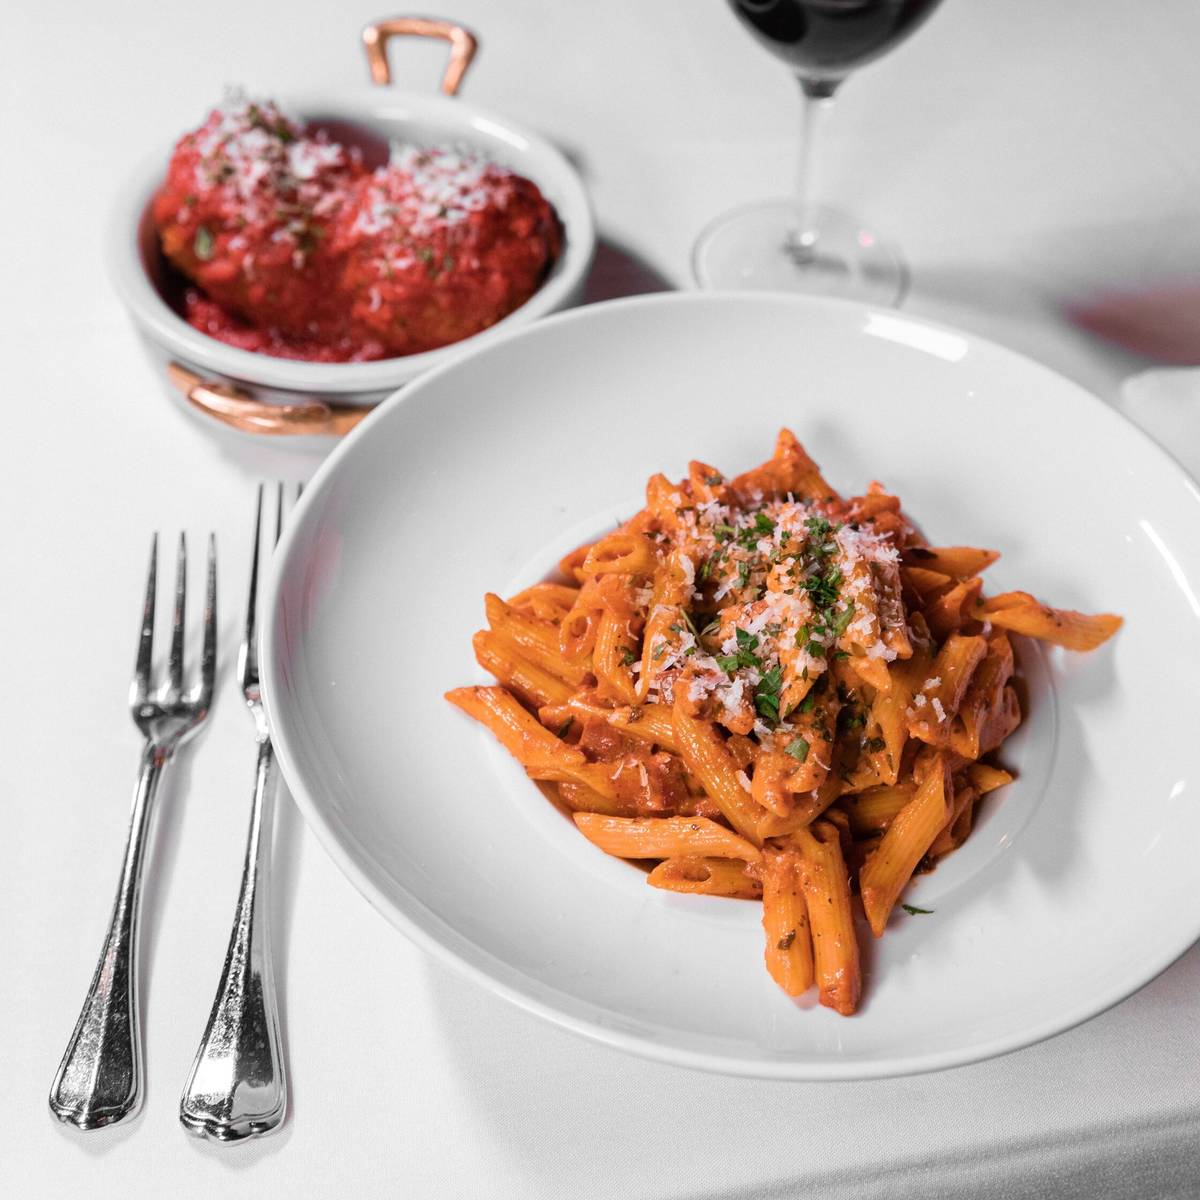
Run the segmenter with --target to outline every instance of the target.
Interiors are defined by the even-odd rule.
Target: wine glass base
[[[693,272],[698,286],[708,289],[745,289],[827,295],[889,305],[898,305],[907,290],[909,279],[906,265],[895,248],[879,238],[848,212],[825,206],[813,207],[802,226],[817,231],[810,239],[798,239],[797,209],[793,202],[782,200],[759,202],[733,210],[714,220],[700,235],[693,252]]]

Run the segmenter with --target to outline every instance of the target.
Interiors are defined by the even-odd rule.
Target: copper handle
[[[455,95],[477,50],[478,40],[470,31],[449,21],[419,17],[399,17],[376,22],[365,27],[362,35],[372,79],[375,84],[386,85],[391,82],[391,73],[387,57],[387,43],[393,36],[418,36],[444,39],[450,43],[450,57],[441,84],[441,90],[449,97]]]
[[[372,410],[371,406],[358,405],[333,407],[315,400],[299,404],[272,404],[263,402],[230,385],[206,381],[173,361],[168,364],[168,374],[172,383],[196,409],[229,426],[244,432],[265,435],[310,435],[341,436],[347,433]]]

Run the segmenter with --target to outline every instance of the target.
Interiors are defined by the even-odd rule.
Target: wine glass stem
[[[797,225],[789,236],[788,250],[799,263],[809,262],[815,257],[818,232],[816,225],[814,198],[816,194],[815,172],[816,164],[816,147],[820,132],[833,105],[837,82],[802,79],[800,81],[801,97],[801,133],[796,192]]]

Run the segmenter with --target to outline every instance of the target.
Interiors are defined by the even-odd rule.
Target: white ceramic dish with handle
[[[277,554],[263,639],[263,676],[276,747],[292,791],[319,839],[369,901],[426,949],[506,999],[607,1044],[691,1067],[786,1079],[848,1079],[938,1069],[1017,1049],[1087,1019],[1146,983],[1200,936],[1200,789],[1193,751],[1200,701],[1188,663],[1200,661],[1200,490],[1164,452],[1093,396],[1041,366],[967,333],[847,303],[767,295],[670,295],[594,305],[538,323],[426,376],[382,407],[327,460],[311,484]],[[593,848],[484,731],[442,698],[448,688],[485,680],[470,652],[488,589],[508,595],[547,573],[560,554],[640,508],[645,480],[657,470],[679,479],[693,456],[732,474],[764,459],[783,424],[795,430],[833,484],[850,494],[880,478],[936,544],[987,546],[1004,555],[986,574],[989,592],[1023,588],[1064,607],[1124,614],[1125,626],[1100,650],[1080,656],[1015,639],[1028,694],[1026,722],[1002,749],[1017,781],[986,799],[968,842],[902,897],[931,915],[896,914],[882,939],[867,939],[864,1005],[854,1018],[796,1005],[766,976],[759,904],[655,891],[638,870]]]
[[[367,86],[355,91],[278,97],[283,109],[304,122],[348,123],[385,139],[466,146],[534,181],[556,209],[565,231],[564,251],[537,292],[520,307],[492,327],[459,342],[423,353],[364,363],[312,363],[282,359],[233,348],[190,327],[164,295],[165,266],[149,211],[151,200],[165,174],[172,147],[164,146],[125,186],[114,212],[109,240],[111,276],[165,382],[198,409],[226,425],[252,434],[343,435],[375,405],[418,375],[580,299],[596,244],[590,204],[578,173],[559,150],[537,134],[509,119],[453,98],[475,51],[475,37],[459,26],[423,18],[398,18],[368,26],[363,35],[374,84],[390,83],[385,47],[390,37],[413,35],[446,39],[451,49],[441,95],[425,95],[385,86]]]

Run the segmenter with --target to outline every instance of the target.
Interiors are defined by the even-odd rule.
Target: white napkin
[[[1130,376],[1122,383],[1117,404],[1118,409],[1159,443],[1196,479],[1200,479],[1200,367],[1165,367],[1150,369]]]

